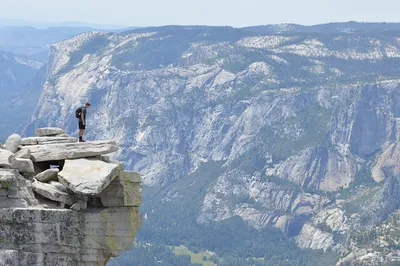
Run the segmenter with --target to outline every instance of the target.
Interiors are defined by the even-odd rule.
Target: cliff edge
[[[81,143],[66,134],[60,128],[43,128],[35,130],[37,137],[22,138],[16,134],[10,136],[4,145],[0,144],[0,265],[105,265],[110,258],[119,256],[120,250],[132,249],[135,233],[140,229],[141,219],[139,208],[141,201],[141,177],[139,173],[124,171],[122,163],[112,160],[106,154],[116,152],[118,149],[114,141],[98,141]]]

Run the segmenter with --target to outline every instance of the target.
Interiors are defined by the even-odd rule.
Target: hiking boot
[[[85,140],[81,139],[79,139],[79,142],[87,142]]]

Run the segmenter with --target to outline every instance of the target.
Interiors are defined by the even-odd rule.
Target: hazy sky
[[[239,26],[284,23],[314,24],[341,21],[377,21],[400,22],[400,0],[277,0],[273,1],[267,0],[146,0],[128,0],[0,0],[0,18],[58,22],[65,21],[76,21],[106,24],[116,24],[132,26],[141,26],[175,24],[208,25],[226,25]]]

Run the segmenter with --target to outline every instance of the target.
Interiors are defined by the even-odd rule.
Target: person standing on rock
[[[76,118],[80,119],[79,120],[78,124],[79,126],[79,142],[85,142],[85,140],[83,140],[83,137],[86,126],[86,118],[87,108],[91,107],[90,106],[90,103],[86,102],[84,106],[80,107],[76,110]]]

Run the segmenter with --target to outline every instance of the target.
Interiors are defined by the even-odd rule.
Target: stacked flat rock
[[[132,248],[135,233],[140,227],[141,179],[140,174],[123,170],[122,163],[113,161],[106,155],[117,151],[117,144],[112,141],[97,141],[81,143],[58,128],[42,128],[36,130],[36,137],[22,138],[16,133],[9,137],[4,145],[0,144],[0,265],[105,265],[111,257],[119,256],[120,250],[127,250]]]

